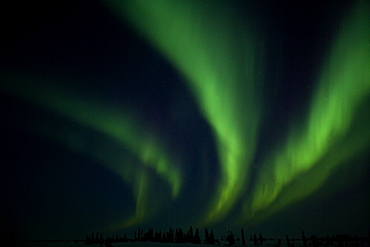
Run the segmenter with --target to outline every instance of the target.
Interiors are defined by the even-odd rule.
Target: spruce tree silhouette
[[[184,236],[183,232],[181,228],[177,228],[179,229],[176,229],[175,238],[175,242],[178,243],[184,243]]]
[[[244,237],[244,232],[243,228],[241,228],[241,232],[242,246],[245,246],[246,244],[245,235]]]
[[[149,228],[147,232],[143,234],[142,239],[142,241],[146,242],[149,241],[147,242],[152,242],[154,241],[153,232],[153,227],[151,228]]]
[[[167,235],[167,242],[172,243],[174,242],[174,236],[172,228],[170,227],[168,232]]]
[[[180,243],[178,242],[179,238],[178,240],[179,234],[179,230],[178,227],[175,231],[175,243]]]
[[[156,231],[155,236],[155,242],[160,242],[161,240],[161,235],[162,235],[160,231]]]
[[[161,243],[166,243],[167,241],[167,236],[166,232],[164,232],[161,237]]]
[[[290,247],[290,240],[288,235],[286,235],[286,239],[287,247]]]
[[[140,227],[139,226],[137,233],[137,237],[136,241],[141,241],[141,235],[142,231]]]
[[[228,246],[233,246],[235,244],[235,240],[232,230],[229,235],[228,235],[226,239],[229,243]]]
[[[112,241],[108,236],[105,241],[105,247],[112,247],[113,245],[112,246]]]
[[[191,225],[189,231],[189,232],[188,236],[189,234],[190,243],[192,241],[193,237],[193,229]]]
[[[211,243],[212,245],[215,244],[215,239],[214,234],[212,229],[211,232],[209,236],[210,245]]]
[[[195,233],[193,240],[193,243],[196,244],[200,244],[201,242],[200,236],[199,235],[199,231],[197,227]]]
[[[188,231],[188,232],[185,237],[185,242],[193,242],[193,237],[194,239],[193,233],[193,229],[191,225],[190,228]]]
[[[307,239],[306,239],[304,231],[302,229],[302,238],[303,246],[305,247],[309,246],[307,244]]]
[[[205,228],[205,242],[206,244],[210,244],[210,238],[209,233],[207,228]]]
[[[258,246],[259,244],[259,242],[258,242],[256,234],[254,234],[253,238],[254,244],[254,246]]]
[[[91,241],[89,236],[87,234],[85,240],[85,245],[91,245]]]
[[[312,246],[314,247],[318,247],[319,246],[319,242],[318,238],[314,235],[311,236]]]
[[[259,245],[262,245],[263,244],[263,240],[264,240],[261,233],[259,233]]]

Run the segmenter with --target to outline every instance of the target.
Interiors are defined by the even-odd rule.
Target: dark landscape
[[[32,1],[20,0],[5,2],[0,9],[0,148],[0,245],[9,246],[179,246],[209,245],[214,246],[310,247],[325,246],[346,247],[369,246],[370,214],[370,0],[347,1],[201,0],[96,0]]]
[[[145,233],[143,229],[138,228],[133,237],[129,237],[125,234],[122,236],[117,236],[104,237],[102,233],[97,232],[93,232],[84,239],[74,240],[45,240],[19,241],[9,239],[7,246],[52,246],[56,245],[61,246],[88,246],[95,245],[108,247],[115,246],[169,246],[169,244],[176,244],[170,246],[192,246],[199,245],[232,246],[251,246],[256,247],[263,246],[282,247],[280,246],[293,247],[313,247],[324,246],[347,247],[364,247],[369,246],[370,237],[366,237],[343,235],[320,237],[313,235],[307,237],[302,229],[301,238],[290,238],[288,234],[283,238],[270,238],[264,237],[261,233],[257,234],[253,234],[246,238],[243,227],[240,231],[239,235],[235,234],[231,231],[227,231],[227,236],[225,235],[220,238],[215,238],[213,231],[206,228],[204,230],[204,234],[201,238],[198,228],[194,230],[191,226],[186,233],[180,228],[175,229],[169,228],[168,232],[155,231],[150,227]]]

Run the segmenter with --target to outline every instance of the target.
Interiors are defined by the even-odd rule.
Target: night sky
[[[6,234],[15,229],[20,239],[67,239],[82,238],[94,231],[110,234],[132,233],[137,227],[158,229],[198,227],[215,229],[216,237],[225,233],[225,229],[245,229],[246,235],[261,232],[266,236],[282,237],[288,234],[299,237],[302,229],[309,235],[357,234],[366,236],[370,228],[369,157],[370,141],[370,5],[368,1],[337,1],[333,4],[312,1],[282,4],[271,1],[174,1],[168,0],[88,1],[50,1],[20,1],[1,8],[0,84],[1,110],[1,215],[1,233]]]

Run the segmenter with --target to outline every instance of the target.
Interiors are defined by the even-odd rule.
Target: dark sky
[[[369,56],[369,19],[364,13],[370,9],[367,1],[358,1],[359,6],[346,2],[324,3],[312,1],[282,4],[270,0],[252,4],[245,1],[179,1],[169,5],[167,1],[158,1],[155,8],[128,1],[115,5],[108,1],[61,1],[57,3],[19,1],[1,8],[0,85],[2,125],[1,132],[1,232],[6,234],[15,229],[21,239],[64,239],[81,238],[95,230],[108,234],[130,233],[137,227],[164,229],[171,227],[212,227],[220,236],[226,228],[237,229],[244,227],[247,233],[261,232],[273,238],[287,234],[299,237],[302,229],[308,234],[368,234],[370,219],[368,150],[370,146],[369,119],[370,76],[366,69],[370,63]]]

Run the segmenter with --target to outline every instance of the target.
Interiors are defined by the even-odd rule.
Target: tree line
[[[181,228],[173,229],[170,227],[168,231],[154,231],[153,227],[148,229],[146,232],[141,228],[134,232],[134,238],[127,238],[126,234],[122,237],[114,236],[116,237],[111,237],[103,238],[102,233],[96,232],[97,233],[92,232],[91,235],[86,235],[85,241],[85,245],[100,244],[104,244],[107,246],[111,246],[112,243],[125,242],[149,242],[172,243],[189,243],[198,244],[202,243],[199,232],[197,227],[194,232],[192,225],[185,233]],[[217,240],[215,238],[213,230],[209,232],[207,228],[205,228],[205,239],[204,243],[211,244],[215,244]],[[230,241],[235,243],[235,240],[231,232],[231,237],[233,238],[229,237]]]
[[[127,238],[126,234],[122,237],[114,236],[103,238],[102,233],[96,232],[92,232],[91,235],[87,235],[85,239],[85,245],[99,244],[108,247],[112,246],[112,243],[133,242],[147,242],[170,243],[187,243],[200,244],[202,243],[211,245],[220,244],[222,240],[227,242],[227,246],[233,246],[237,242],[241,243],[242,246],[247,246],[247,242],[244,233],[244,229],[241,227],[240,237],[235,238],[235,237],[232,231],[227,231],[227,237],[223,236],[220,240],[216,239],[213,230],[209,231],[208,228],[204,228],[204,241],[201,240],[199,230],[197,227],[194,232],[192,225],[187,231],[183,231],[181,228],[173,229],[170,227],[168,231],[154,231],[153,227],[149,228],[145,233],[142,228],[138,228],[134,233],[134,238]],[[300,246],[307,247],[330,246],[347,247],[351,242],[350,246],[360,246],[360,242],[368,242],[370,245],[370,231],[368,238],[361,238],[357,236],[342,235],[338,235],[330,237],[328,236],[320,238],[312,234],[310,237],[306,237],[304,231],[302,230],[300,239],[292,239],[286,234],[285,241],[286,247],[294,247],[294,242],[297,241],[301,242]],[[270,241],[274,240],[275,242],[274,247],[283,247],[281,239],[264,238],[261,233],[259,235],[253,234],[250,236],[249,241],[253,243],[253,247],[258,247],[263,245],[264,241],[268,240]]]

